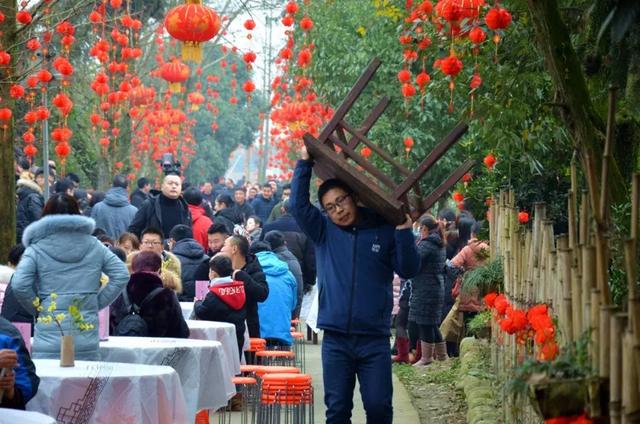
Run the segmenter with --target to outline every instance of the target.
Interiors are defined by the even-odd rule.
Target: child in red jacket
[[[246,310],[246,300],[244,284],[244,278],[249,276],[243,271],[233,271],[231,259],[222,255],[218,255],[210,260],[210,279],[209,290],[204,299],[196,301],[194,307],[194,312],[197,318],[203,320],[227,322],[235,325],[239,353],[242,354],[244,341]],[[231,274],[235,274],[233,279]]]

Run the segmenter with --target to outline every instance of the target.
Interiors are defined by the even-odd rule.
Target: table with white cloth
[[[170,338],[132,337],[110,337],[108,341],[100,341],[100,352],[102,361],[157,365],[167,365],[172,367],[179,375],[187,408],[187,422],[193,422],[197,411],[205,409],[217,409],[226,405],[229,398],[235,394],[235,388],[231,380],[227,379],[228,372],[225,372],[226,360],[222,344],[216,341]]]
[[[193,311],[194,307],[194,302],[180,302],[179,301],[183,316],[185,320],[189,320]]]
[[[221,342],[224,351],[227,367],[226,367],[230,373],[230,381],[235,375],[240,374],[240,356],[238,350],[235,325],[225,322],[198,320],[186,320],[190,333],[190,339],[208,340]]]
[[[49,359],[34,359],[40,383],[37,395],[27,403],[27,410],[39,412],[52,416],[61,424],[114,424],[172,424],[188,422],[185,409],[185,402],[179,376],[173,368],[166,366],[160,366],[90,361],[75,361],[75,367],[60,367],[59,360]],[[17,420],[13,423],[21,423],[27,421]]]
[[[0,424],[56,424],[56,420],[49,416],[36,412],[4,408],[0,408]]]

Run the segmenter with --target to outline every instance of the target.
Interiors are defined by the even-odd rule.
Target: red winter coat
[[[200,206],[188,205],[191,214],[192,220],[193,237],[207,252],[208,248],[208,241],[207,232],[213,223],[210,218],[205,215],[204,208]]]

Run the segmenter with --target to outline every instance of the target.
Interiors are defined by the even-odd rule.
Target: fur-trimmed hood
[[[24,178],[20,178],[17,182],[16,185],[17,191],[20,191],[20,189],[25,188],[30,189],[40,194],[42,194],[42,190],[38,184],[34,181],[29,179]]]
[[[91,234],[95,227],[95,220],[79,215],[48,215],[29,225],[25,230],[22,237],[22,242],[25,247],[31,246],[35,249],[39,250],[56,260],[63,262],[76,262],[88,252],[97,241]]]

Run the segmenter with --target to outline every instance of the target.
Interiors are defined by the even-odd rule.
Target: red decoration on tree
[[[285,27],[289,27],[293,25],[294,23],[294,17],[290,15],[287,15],[283,17],[281,22]]]
[[[406,99],[412,97],[416,94],[416,89],[413,85],[409,83],[404,83],[401,88],[402,94],[405,98]]]
[[[483,29],[479,27],[474,27],[469,33],[469,38],[471,42],[475,44],[479,44],[483,43],[486,39],[487,38],[486,34]]]
[[[25,154],[27,156],[31,158],[35,157],[37,155],[38,149],[32,144],[28,144],[24,147],[23,151]]]
[[[179,93],[182,88],[181,83],[187,80],[190,75],[190,68],[179,60],[175,58],[173,61],[163,64],[160,69],[160,76],[165,80],[169,82],[169,91],[173,93]]]
[[[287,3],[285,7],[285,11],[289,14],[295,14],[298,10],[298,5],[293,1],[291,1]]]
[[[256,24],[254,20],[253,19],[249,19],[245,21],[244,24],[245,29],[249,30],[249,31],[253,30],[256,26]]]
[[[371,156],[372,152],[372,151],[368,146],[367,148],[366,146],[361,149],[360,153],[363,157],[368,158]]]
[[[452,196],[453,200],[457,202],[458,203],[463,201],[464,200],[464,196],[461,192],[457,191],[455,191]]]

